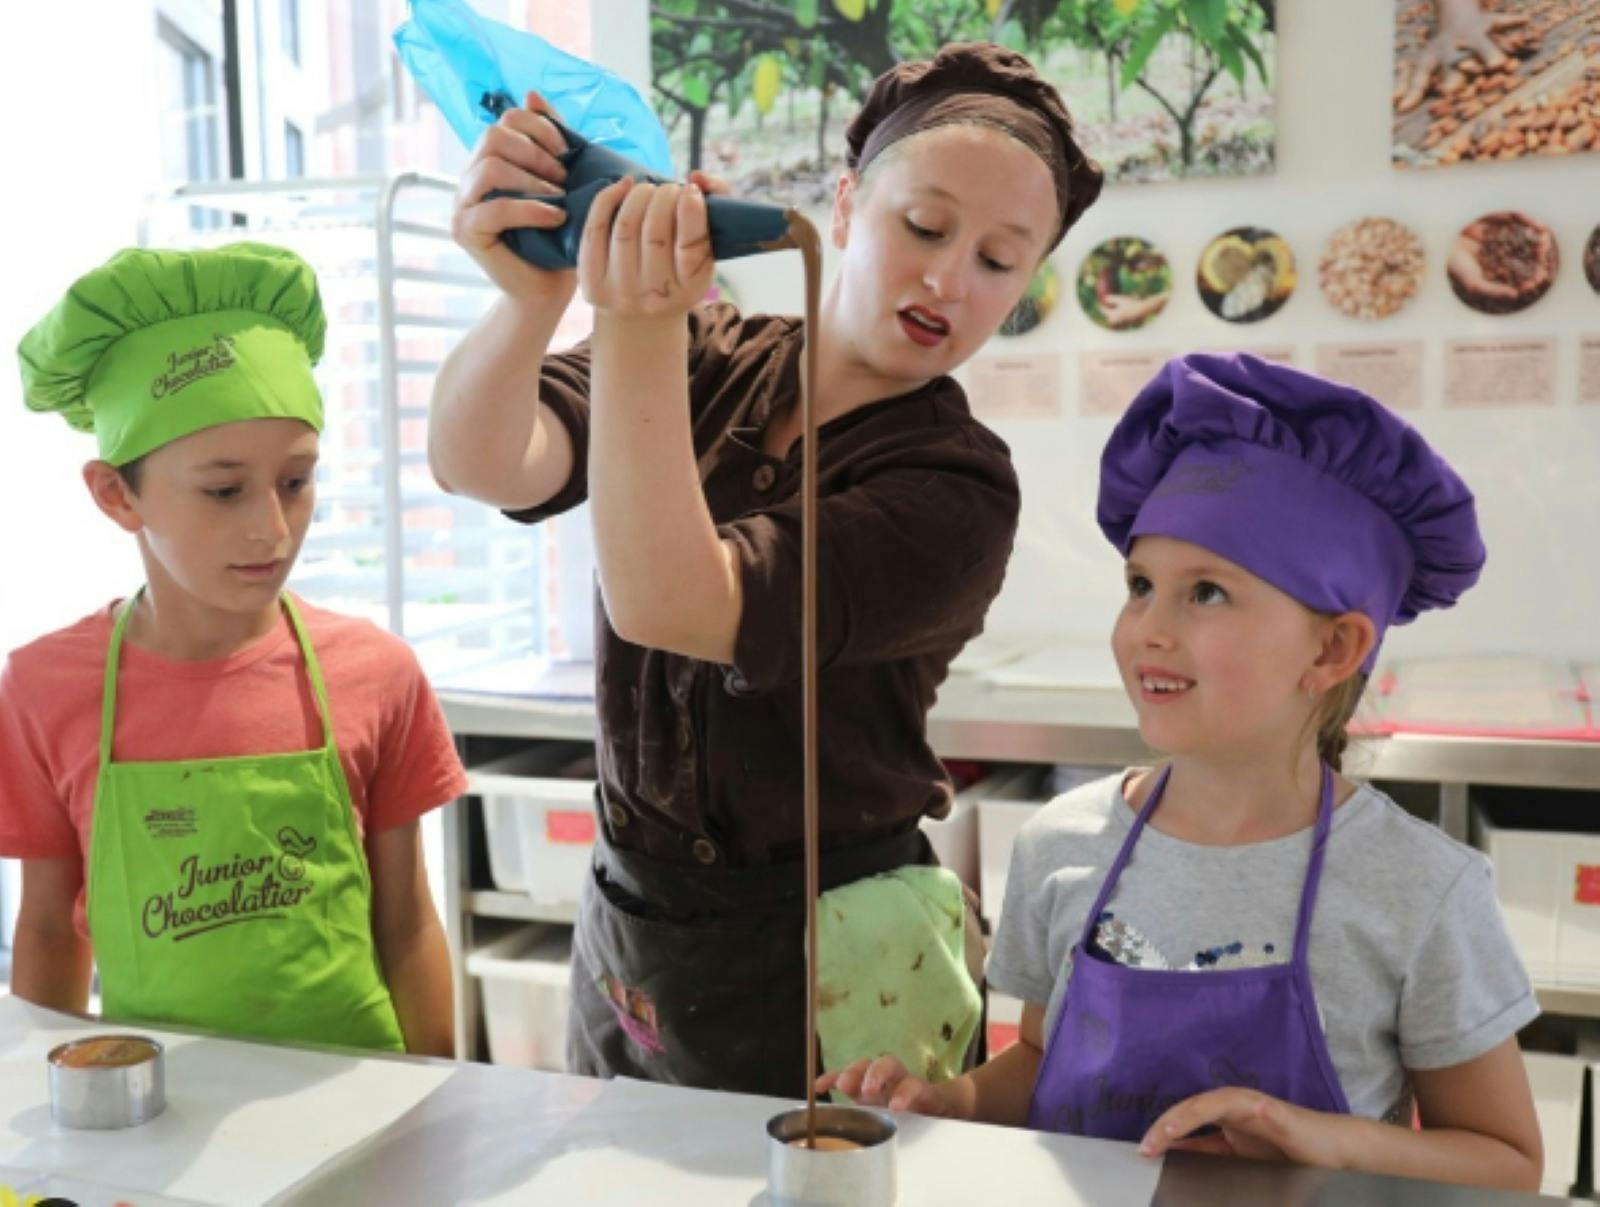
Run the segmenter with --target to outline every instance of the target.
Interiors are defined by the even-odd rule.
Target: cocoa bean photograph
[[[1486,314],[1506,314],[1524,310],[1545,295],[1554,280],[1560,262],[1556,238],[1547,226],[1521,212],[1502,211],[1487,214],[1466,225],[1458,236],[1447,264],[1448,279],[1457,297],[1468,307]]]
[[[1594,150],[1600,130],[1600,0],[1395,0],[1391,162],[1397,167],[1425,167],[1579,154]]]

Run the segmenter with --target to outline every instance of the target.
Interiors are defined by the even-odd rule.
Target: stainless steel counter
[[[1120,767],[1151,757],[1139,738],[1133,708],[1121,691],[998,689],[973,676],[955,675],[943,686],[929,721],[929,739],[941,757]],[[1474,784],[1600,790],[1600,743],[1489,738],[1404,735],[1357,740],[1349,756],[1349,768],[1361,777],[1449,785]],[[467,695],[442,693],[445,715],[456,734],[593,740],[596,725],[592,705],[521,697]]]
[[[104,1023],[0,999],[0,1199],[6,1184],[66,1193],[86,1207],[146,1201],[189,1206],[252,1201],[299,1207],[345,1204],[644,1204],[746,1207],[765,1205],[766,1120],[791,1105],[776,1099],[405,1056],[253,1042],[165,1028],[152,1031],[168,1048],[168,1111],[143,1127],[107,1132],[70,1131],[51,1125],[43,1063],[53,1045],[104,1030]],[[1164,1207],[1421,1204],[1425,1207],[1526,1207],[1560,1200],[1363,1175],[1177,1154],[1157,1164],[1121,1143],[903,1115],[898,1117],[899,1203],[907,1207],[976,1207],[992,1203],[1155,1204]]]

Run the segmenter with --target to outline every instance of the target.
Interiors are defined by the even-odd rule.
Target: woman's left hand
[[[590,208],[581,243],[578,262],[579,279],[585,297],[596,310],[631,317],[667,317],[681,315],[703,300],[712,283],[714,271],[704,194],[698,183],[655,185],[624,178],[600,192]]]
[[[706,194],[727,195],[731,194],[731,187],[725,179],[711,175],[700,170],[696,169],[691,171],[688,178],[690,183],[696,185]]]
[[[1344,1164],[1338,1141],[1339,1118],[1323,1112],[1310,1110],[1244,1087],[1225,1087],[1197,1095],[1175,1105],[1155,1121],[1140,1142],[1140,1152],[1153,1157],[1175,1149],[1335,1168]],[[1219,1129],[1216,1133],[1186,1139],[1196,1130],[1209,1125]]]

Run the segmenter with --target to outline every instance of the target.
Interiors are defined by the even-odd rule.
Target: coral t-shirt
[[[0,856],[27,858],[88,857],[98,768],[103,682],[116,604],[13,651],[0,674]],[[409,645],[371,623],[314,607],[296,598],[327,687],[335,736],[362,835],[404,825],[465,791],[465,777],[442,711]],[[322,727],[302,654],[285,615],[273,632],[230,657],[206,661],[175,661],[123,642],[112,753],[116,761],[172,761],[309,750],[322,745]],[[82,892],[73,912],[80,933],[87,934]]]

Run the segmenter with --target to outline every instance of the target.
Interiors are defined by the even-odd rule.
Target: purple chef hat
[[[1195,354],[1170,360],[1141,392],[1113,431],[1102,456],[1097,519],[1108,538],[1125,556],[1138,535],[1165,535],[1200,545],[1250,571],[1312,609],[1329,613],[1359,611],[1374,621],[1380,643],[1389,625],[1409,623],[1426,609],[1450,607],[1477,580],[1486,559],[1470,489],[1415,429],[1363,392],[1251,356]],[[1377,646],[1363,669],[1371,672]]]

